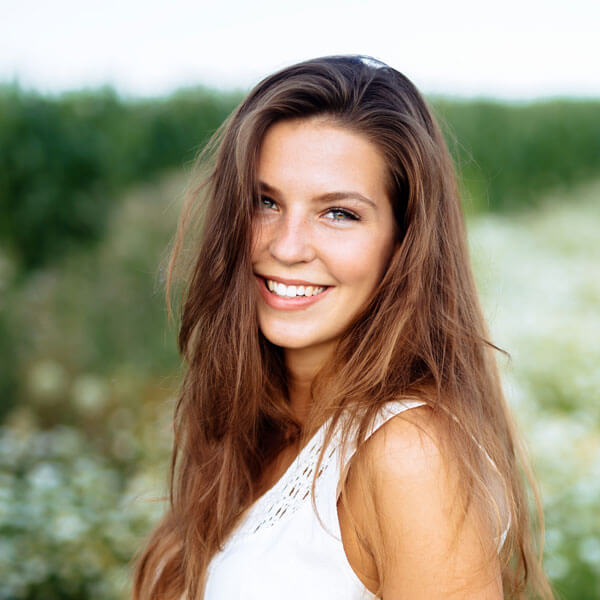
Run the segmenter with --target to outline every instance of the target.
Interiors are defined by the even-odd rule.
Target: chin
[[[306,331],[290,331],[289,327],[283,328],[265,327],[261,326],[261,332],[268,341],[275,345],[285,349],[297,349],[308,348],[314,346],[318,346],[324,342],[323,336],[313,335]]]
[[[264,337],[273,344],[284,349],[299,349],[311,347],[316,344],[311,340],[303,339],[302,337],[298,337],[286,335],[268,335],[263,332]]]
[[[305,351],[307,356],[313,354],[315,360],[322,361],[324,356],[329,355],[339,338],[335,337],[328,337],[288,336],[265,335],[266,339],[273,344],[281,348],[285,351]]]

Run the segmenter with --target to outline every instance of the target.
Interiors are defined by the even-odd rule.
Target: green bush
[[[197,151],[239,100],[237,94],[219,94],[202,88],[178,92],[167,99],[149,100],[122,100],[109,88],[94,91],[70,93],[55,97],[43,96],[34,92],[25,92],[16,86],[0,87],[0,243],[19,266],[19,271],[28,271],[54,262],[77,247],[96,242],[104,233],[108,216],[118,193],[135,181],[150,180],[166,168],[181,167],[193,159]]]
[[[167,437],[156,428],[157,417],[148,411],[149,406],[134,398],[120,398],[121,406],[103,407],[101,413],[107,424],[102,439],[85,425],[85,417],[78,427],[59,425],[44,430],[37,426],[35,414],[24,408],[14,414],[9,426],[0,427],[0,600],[114,600],[128,597],[127,591],[130,581],[130,562],[153,524],[160,516],[166,503],[154,501],[165,493],[164,478],[154,478],[139,467],[149,458],[148,449],[154,456],[154,469],[160,460],[152,446],[165,454]],[[139,448],[143,439],[147,445],[143,458]],[[143,422],[133,415],[144,415]]]
[[[546,193],[553,189],[565,189],[583,181],[600,176],[600,101],[552,100],[520,105],[490,101],[434,99],[432,103],[435,111],[444,124],[450,146],[462,175],[462,181],[468,211],[472,212],[513,210],[531,208]]]
[[[66,99],[58,101],[9,87],[0,93],[0,239],[25,268],[36,266],[50,258],[65,254],[76,243],[98,239],[103,230],[110,200],[111,180],[107,175],[106,164],[110,156],[110,141],[106,134],[106,124],[111,121],[118,106],[118,101],[114,94],[98,93],[76,101]]]
[[[168,331],[158,267],[176,221],[177,205],[167,212],[164,207],[179,195],[184,181],[178,176],[165,178],[157,185],[137,189],[116,205],[108,221],[107,233],[96,248],[67,256],[30,274],[21,284],[4,290],[0,313],[8,335],[0,337],[1,367],[11,365],[11,381],[18,383],[10,392],[9,405],[2,399],[0,421],[0,600],[112,600],[127,598],[131,560],[164,508],[165,502],[148,502],[165,494],[168,454],[172,443],[170,422],[179,364],[174,336]]]

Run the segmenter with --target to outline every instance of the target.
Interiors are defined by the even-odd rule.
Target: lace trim
[[[241,523],[232,534],[226,545],[233,543],[264,530],[272,527],[283,519],[290,517],[311,500],[311,491],[315,472],[329,422],[326,422],[315,434],[294,460],[279,480],[249,508]],[[329,448],[325,452],[315,479],[315,491],[318,497],[318,482],[342,453],[344,460],[340,467],[340,481],[344,476],[354,449],[339,448],[339,429],[332,437]],[[371,429],[367,434],[366,439],[390,418],[407,409],[425,404],[421,401],[397,402],[390,406],[385,406],[375,420]],[[511,525],[511,516],[509,511],[505,530],[496,538],[498,542],[497,552],[501,550]],[[479,447],[496,470],[496,466],[483,447],[475,440]],[[340,483],[334,482],[334,490]]]
[[[284,518],[289,518],[310,500],[313,479],[329,422],[328,421],[317,431],[277,482],[249,508],[242,521],[234,531],[227,544],[236,542],[241,539],[273,526]],[[335,461],[344,461],[339,465],[342,474],[348,465],[354,449],[340,446],[341,423],[339,422],[322,459],[315,481],[315,493],[318,498],[318,482]],[[422,401],[399,401],[383,407],[373,422],[371,430],[366,434],[367,438],[391,417],[408,408],[424,404]],[[332,484],[335,491],[339,482]]]
[[[321,451],[327,424],[324,424],[315,434],[294,460],[279,480],[262,496],[251,506],[243,521],[234,532],[229,542],[237,541],[243,538],[273,526],[285,517],[289,517],[299,510],[306,502],[310,502],[311,491],[315,471]],[[316,477],[316,483],[336,460],[337,448],[332,439],[331,447],[325,452]]]

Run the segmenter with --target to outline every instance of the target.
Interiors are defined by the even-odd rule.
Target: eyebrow
[[[364,195],[354,191],[332,191],[313,197],[311,201],[318,202],[333,202],[345,199],[354,199],[365,203],[371,206],[375,209],[377,209],[376,203]],[[262,191],[276,195],[281,195],[281,192],[274,187],[264,182],[259,181],[259,185]]]

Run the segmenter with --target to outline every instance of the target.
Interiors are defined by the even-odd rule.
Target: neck
[[[285,362],[288,375],[288,388],[290,399],[290,404],[296,417],[303,423],[309,413],[311,405],[311,399],[310,388],[316,375],[331,355],[334,346],[331,342],[316,347],[285,350]]]

